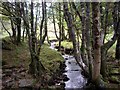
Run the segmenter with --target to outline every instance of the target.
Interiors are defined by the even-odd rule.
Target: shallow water
[[[72,56],[67,55],[63,55],[64,58],[68,58],[68,60],[65,60],[66,68],[64,69],[68,72],[63,73],[66,75],[68,75],[66,76],[70,79],[69,80],[65,82],[65,88],[66,90],[71,88],[74,89],[82,89],[85,85],[87,83],[87,79],[81,74],[81,69],[78,65],[74,57]]]
[[[81,73],[81,69],[77,63],[74,57],[75,56],[67,55],[63,55],[64,59],[65,59],[65,63],[66,67],[65,70],[66,72],[62,74],[68,75],[66,76],[70,79],[69,80],[65,82],[65,90],[66,90],[73,89],[71,90],[76,89],[74,90],[79,89],[79,90],[84,89],[82,88],[86,85],[87,81],[87,77],[86,79]],[[55,49],[55,42],[52,42],[50,48]]]

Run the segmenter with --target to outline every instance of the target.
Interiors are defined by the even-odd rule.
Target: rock
[[[79,69],[75,69],[77,70],[70,70],[73,71],[79,71]]]
[[[65,58],[65,60],[68,60],[68,58]]]
[[[7,83],[7,87],[12,87],[14,85],[14,81],[10,81],[12,82]]]
[[[12,70],[8,69],[4,71],[3,72],[4,77],[9,76],[10,78],[12,74]]]
[[[19,80],[19,87],[29,87],[33,85],[33,79],[21,79],[23,80]]]
[[[66,76],[68,75],[63,75],[63,81],[68,81],[70,79]]]
[[[70,64],[71,64],[71,62],[67,62]]]
[[[25,72],[21,72],[20,75],[23,77],[25,77],[26,72],[25,74]]]

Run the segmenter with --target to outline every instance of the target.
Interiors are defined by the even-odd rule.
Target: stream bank
[[[59,69],[64,61],[64,59],[60,53],[56,51],[49,48],[49,45],[45,44],[43,45],[41,49],[42,51],[40,54],[40,59],[46,70],[46,71],[45,75],[40,78],[43,78],[42,82],[39,81],[35,78],[31,76],[28,72],[30,60],[30,56],[29,49],[27,42],[24,42],[19,45],[16,45],[11,42],[12,41],[6,40],[5,40],[6,41],[5,43],[3,42],[5,46],[5,48],[2,48],[2,88],[3,90],[8,89],[13,89],[17,90],[19,89],[21,90],[21,88],[25,90],[29,90],[26,88],[32,88],[36,90],[36,88],[49,88],[49,86],[51,78],[56,76],[56,78],[60,78],[59,77],[57,74],[59,71],[60,73]],[[61,81],[59,80],[54,82],[53,84],[58,84],[57,86],[60,86],[59,83],[56,83]],[[10,48],[11,49],[6,49],[6,48]]]

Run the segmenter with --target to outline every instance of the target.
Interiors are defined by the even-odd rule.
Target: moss
[[[72,42],[69,42],[65,40],[66,41],[62,41],[61,43],[61,47],[62,46],[66,48],[73,48],[73,46]],[[59,42],[57,42],[56,44],[58,47],[59,43]]]
[[[41,51],[40,55],[41,61],[44,66],[48,71],[48,72],[52,71],[50,72],[56,72],[57,69],[59,69],[60,63],[61,61],[62,63],[64,59],[60,53],[54,50],[50,49],[48,45],[44,44],[41,49]]]
[[[116,76],[112,76],[110,77],[111,81],[118,82],[120,83],[119,78]]]
[[[11,43],[7,46],[11,45],[10,46],[14,49],[8,50],[3,50],[2,53],[2,59],[3,61],[1,62],[6,62],[7,65],[12,66],[21,66],[21,64],[24,68],[28,69],[29,68],[30,60],[30,54],[28,44],[29,43],[25,42],[19,45],[18,46]],[[46,69],[47,70],[45,75],[48,80],[51,78],[51,74],[55,74],[53,73],[55,72],[59,69],[60,65],[60,63],[64,61],[64,59],[61,54],[61,53],[58,52],[49,48],[49,45],[45,44],[41,47],[40,59],[42,63]]]

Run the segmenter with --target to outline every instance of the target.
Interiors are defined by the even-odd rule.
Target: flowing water
[[[77,63],[74,57],[75,56],[67,55],[63,55],[63,56],[65,60],[65,64],[66,66],[65,70],[66,72],[62,74],[68,75],[66,76],[70,79],[69,80],[65,82],[65,90],[72,89],[82,89],[85,85],[87,83],[87,79],[81,74],[81,69]],[[51,43],[51,47],[50,48],[54,49],[55,45],[54,44],[56,43],[53,43],[55,42]]]
[[[66,68],[65,69],[66,72],[63,74],[68,75],[66,76],[70,79],[69,80],[65,82],[65,88],[66,90],[72,88],[73,89],[77,89],[75,88],[80,89],[82,89],[85,85],[87,83],[87,79],[81,74],[81,69],[78,65],[74,57],[73,56],[65,55],[62,57],[67,58],[67,60],[65,59]]]

